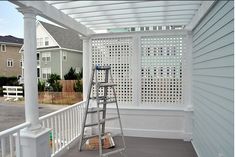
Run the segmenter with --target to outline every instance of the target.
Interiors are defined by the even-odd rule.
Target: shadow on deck
[[[186,142],[182,140],[162,139],[149,138],[133,137],[125,137],[125,138],[127,149],[126,148],[127,157],[197,157],[192,145],[191,142]],[[98,151],[83,151],[79,152],[78,149],[78,144],[77,144],[73,147],[63,155],[61,156],[72,157],[98,157],[99,155]],[[111,155],[109,156],[113,157],[121,157],[120,153]],[[118,144],[116,143],[116,145],[120,145]]]

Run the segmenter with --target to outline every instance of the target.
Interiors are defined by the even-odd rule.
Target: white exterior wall
[[[193,31],[193,92],[194,117],[193,134],[193,144],[199,157],[234,157],[234,1],[217,1],[215,5],[197,26]]]
[[[44,47],[48,47],[59,46],[55,40],[40,23],[37,23],[36,30],[36,35],[37,39],[39,38],[43,38],[43,46],[38,46],[37,44],[37,48]],[[47,46],[45,46],[45,37],[48,37],[49,39],[49,45]]]
[[[156,32],[140,32],[113,34],[107,34],[95,35],[90,38],[89,43],[89,54],[88,58],[89,62],[86,67],[84,66],[86,73],[90,75],[91,67],[93,59],[92,58],[92,39],[101,39],[103,40],[108,38],[113,40],[113,38],[124,38],[132,38],[132,56],[130,61],[125,57],[123,61],[121,58],[120,62],[124,62],[126,65],[126,58],[132,69],[132,73],[130,77],[132,80],[132,101],[130,101],[130,98],[127,98],[128,101],[119,101],[120,112],[124,130],[126,136],[152,137],[157,138],[162,138],[179,139],[190,140],[192,133],[192,118],[191,99],[188,98],[191,97],[191,88],[189,88],[190,79],[191,73],[190,67],[188,59],[191,60],[191,48],[188,46],[191,45],[191,36],[188,32],[184,31],[160,31]],[[183,78],[184,78],[183,85],[183,102],[170,103],[150,102],[151,103],[141,101],[141,47],[140,45],[141,41],[141,37],[149,36],[158,37],[163,37],[167,36],[174,37],[172,36],[184,35],[184,45],[185,43],[184,57],[186,57],[184,63],[185,64]],[[107,127],[113,131],[117,131],[118,123],[107,123]],[[115,110],[113,105],[109,105],[108,116],[114,116]],[[125,80],[118,82],[121,84],[125,84]],[[118,60],[109,61],[112,62],[119,62],[119,58]],[[87,80],[90,78],[85,78],[83,79]],[[94,50],[98,52],[100,50]],[[125,92],[125,88],[123,92]]]

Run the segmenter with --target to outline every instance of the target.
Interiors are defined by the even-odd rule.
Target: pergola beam
[[[88,35],[94,34],[94,32],[74,19],[70,17],[44,1],[14,1],[16,0],[12,1],[11,2],[19,6],[20,7],[31,7],[39,11],[39,15],[45,18],[62,26],[73,30],[85,36],[90,36]]]
[[[152,26],[162,26],[167,25],[165,26],[176,25],[186,25],[188,21],[186,20],[184,21],[170,21],[154,22],[146,22],[142,23],[138,22],[128,23],[124,23],[113,25],[114,24],[98,25],[88,25],[89,28],[93,30],[103,30],[112,28],[116,28],[133,27],[144,27],[149,26],[147,27]]]
[[[186,14],[186,13],[194,15],[194,11],[195,12],[198,10],[196,9],[197,10],[187,9],[185,10],[179,10],[163,11],[143,11],[139,12],[140,15],[151,14],[161,15],[164,16],[164,15],[168,16],[170,14],[174,15],[175,13],[175,15],[182,14]],[[93,15],[95,14],[88,15],[90,14],[86,15],[76,15],[78,16],[71,15],[72,18],[89,18],[109,16],[113,16],[113,18],[116,16],[125,15],[123,16],[128,15],[136,15],[132,12],[128,13],[122,13],[112,12],[109,14],[105,14],[107,15],[101,14]]]
[[[191,17],[177,17],[169,18],[151,17],[153,18],[149,17],[148,18],[144,18],[128,19],[121,19],[123,20],[119,19],[118,20],[116,19],[112,19],[112,23],[117,24],[115,23],[120,24],[124,24],[136,22],[138,21],[143,22],[151,22],[155,23],[155,21],[179,21],[177,20],[187,21],[191,20]],[[109,24],[110,20],[101,20],[100,21],[86,22],[82,21],[80,22],[86,25],[98,25]]]
[[[133,11],[131,10],[137,10],[136,13],[139,14],[140,12],[149,11],[157,12],[161,12],[165,11],[166,12],[182,10],[182,11],[187,10],[196,10],[198,9],[198,5],[189,5],[167,6],[169,7],[165,6],[151,5],[153,6],[140,6],[134,7],[126,6],[125,8],[121,8],[117,7],[113,8],[97,9],[92,11],[87,10],[75,9],[68,10],[62,11],[69,15],[83,15],[81,16],[88,14],[99,14],[105,11],[109,13],[114,13],[114,11],[124,13],[129,13]]]
[[[200,7],[195,15],[192,19],[190,23],[185,27],[185,29],[190,30],[194,29],[195,27],[201,20],[210,9],[213,5],[215,2],[214,0],[212,1],[202,1],[202,3]]]
[[[89,22],[100,21],[107,20],[107,18],[105,18],[110,15],[108,15],[106,16],[101,16],[89,17],[83,18],[85,17],[76,17],[74,18],[80,22]],[[165,14],[167,16],[171,18],[178,17],[192,18],[194,16],[193,12],[181,13],[180,14],[178,13],[169,12]],[[163,18],[163,13],[155,14],[157,13],[148,13],[146,14],[141,14],[140,13],[139,18],[150,18],[154,17],[159,18]],[[117,15],[113,17],[113,19],[118,20],[118,19],[123,20],[132,19],[134,18],[134,14],[126,14],[122,15]]]
[[[69,14],[78,13],[78,14],[80,13],[97,12],[103,11],[118,10],[123,10],[147,8],[147,9],[150,8],[156,7],[159,8],[166,8],[168,9],[169,7],[190,8],[197,8],[201,5],[198,3],[191,4],[187,3],[181,3],[183,4],[177,3],[173,3],[168,4],[163,2],[164,3],[160,3],[162,4],[151,2],[153,3],[148,2],[150,3],[147,2],[143,4],[140,2],[134,2],[130,3],[125,3],[113,5],[110,5],[106,7],[102,6],[102,8],[96,7],[89,7],[79,8],[74,6],[74,7],[69,8],[65,8],[61,7],[57,9],[62,10]]]

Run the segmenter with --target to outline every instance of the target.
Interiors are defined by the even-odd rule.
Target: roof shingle
[[[9,35],[5,36],[0,36],[0,42],[9,43],[23,44],[23,39],[21,38],[19,38]]]
[[[78,50],[82,51],[83,50],[82,45],[83,47],[83,42],[79,37],[78,33],[72,30],[67,29],[63,28],[53,25],[40,21],[39,21],[48,32],[56,41],[60,46],[60,47],[65,48],[71,49]]]

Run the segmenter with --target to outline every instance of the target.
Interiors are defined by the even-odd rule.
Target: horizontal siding
[[[194,108],[193,143],[200,157],[218,157],[220,153],[225,157],[233,157],[234,151],[234,140],[233,142],[234,134],[234,6],[233,1],[217,1],[213,8],[208,13],[196,27],[193,31],[193,36],[192,73],[192,82],[193,86],[192,91],[193,96],[192,101]]]

